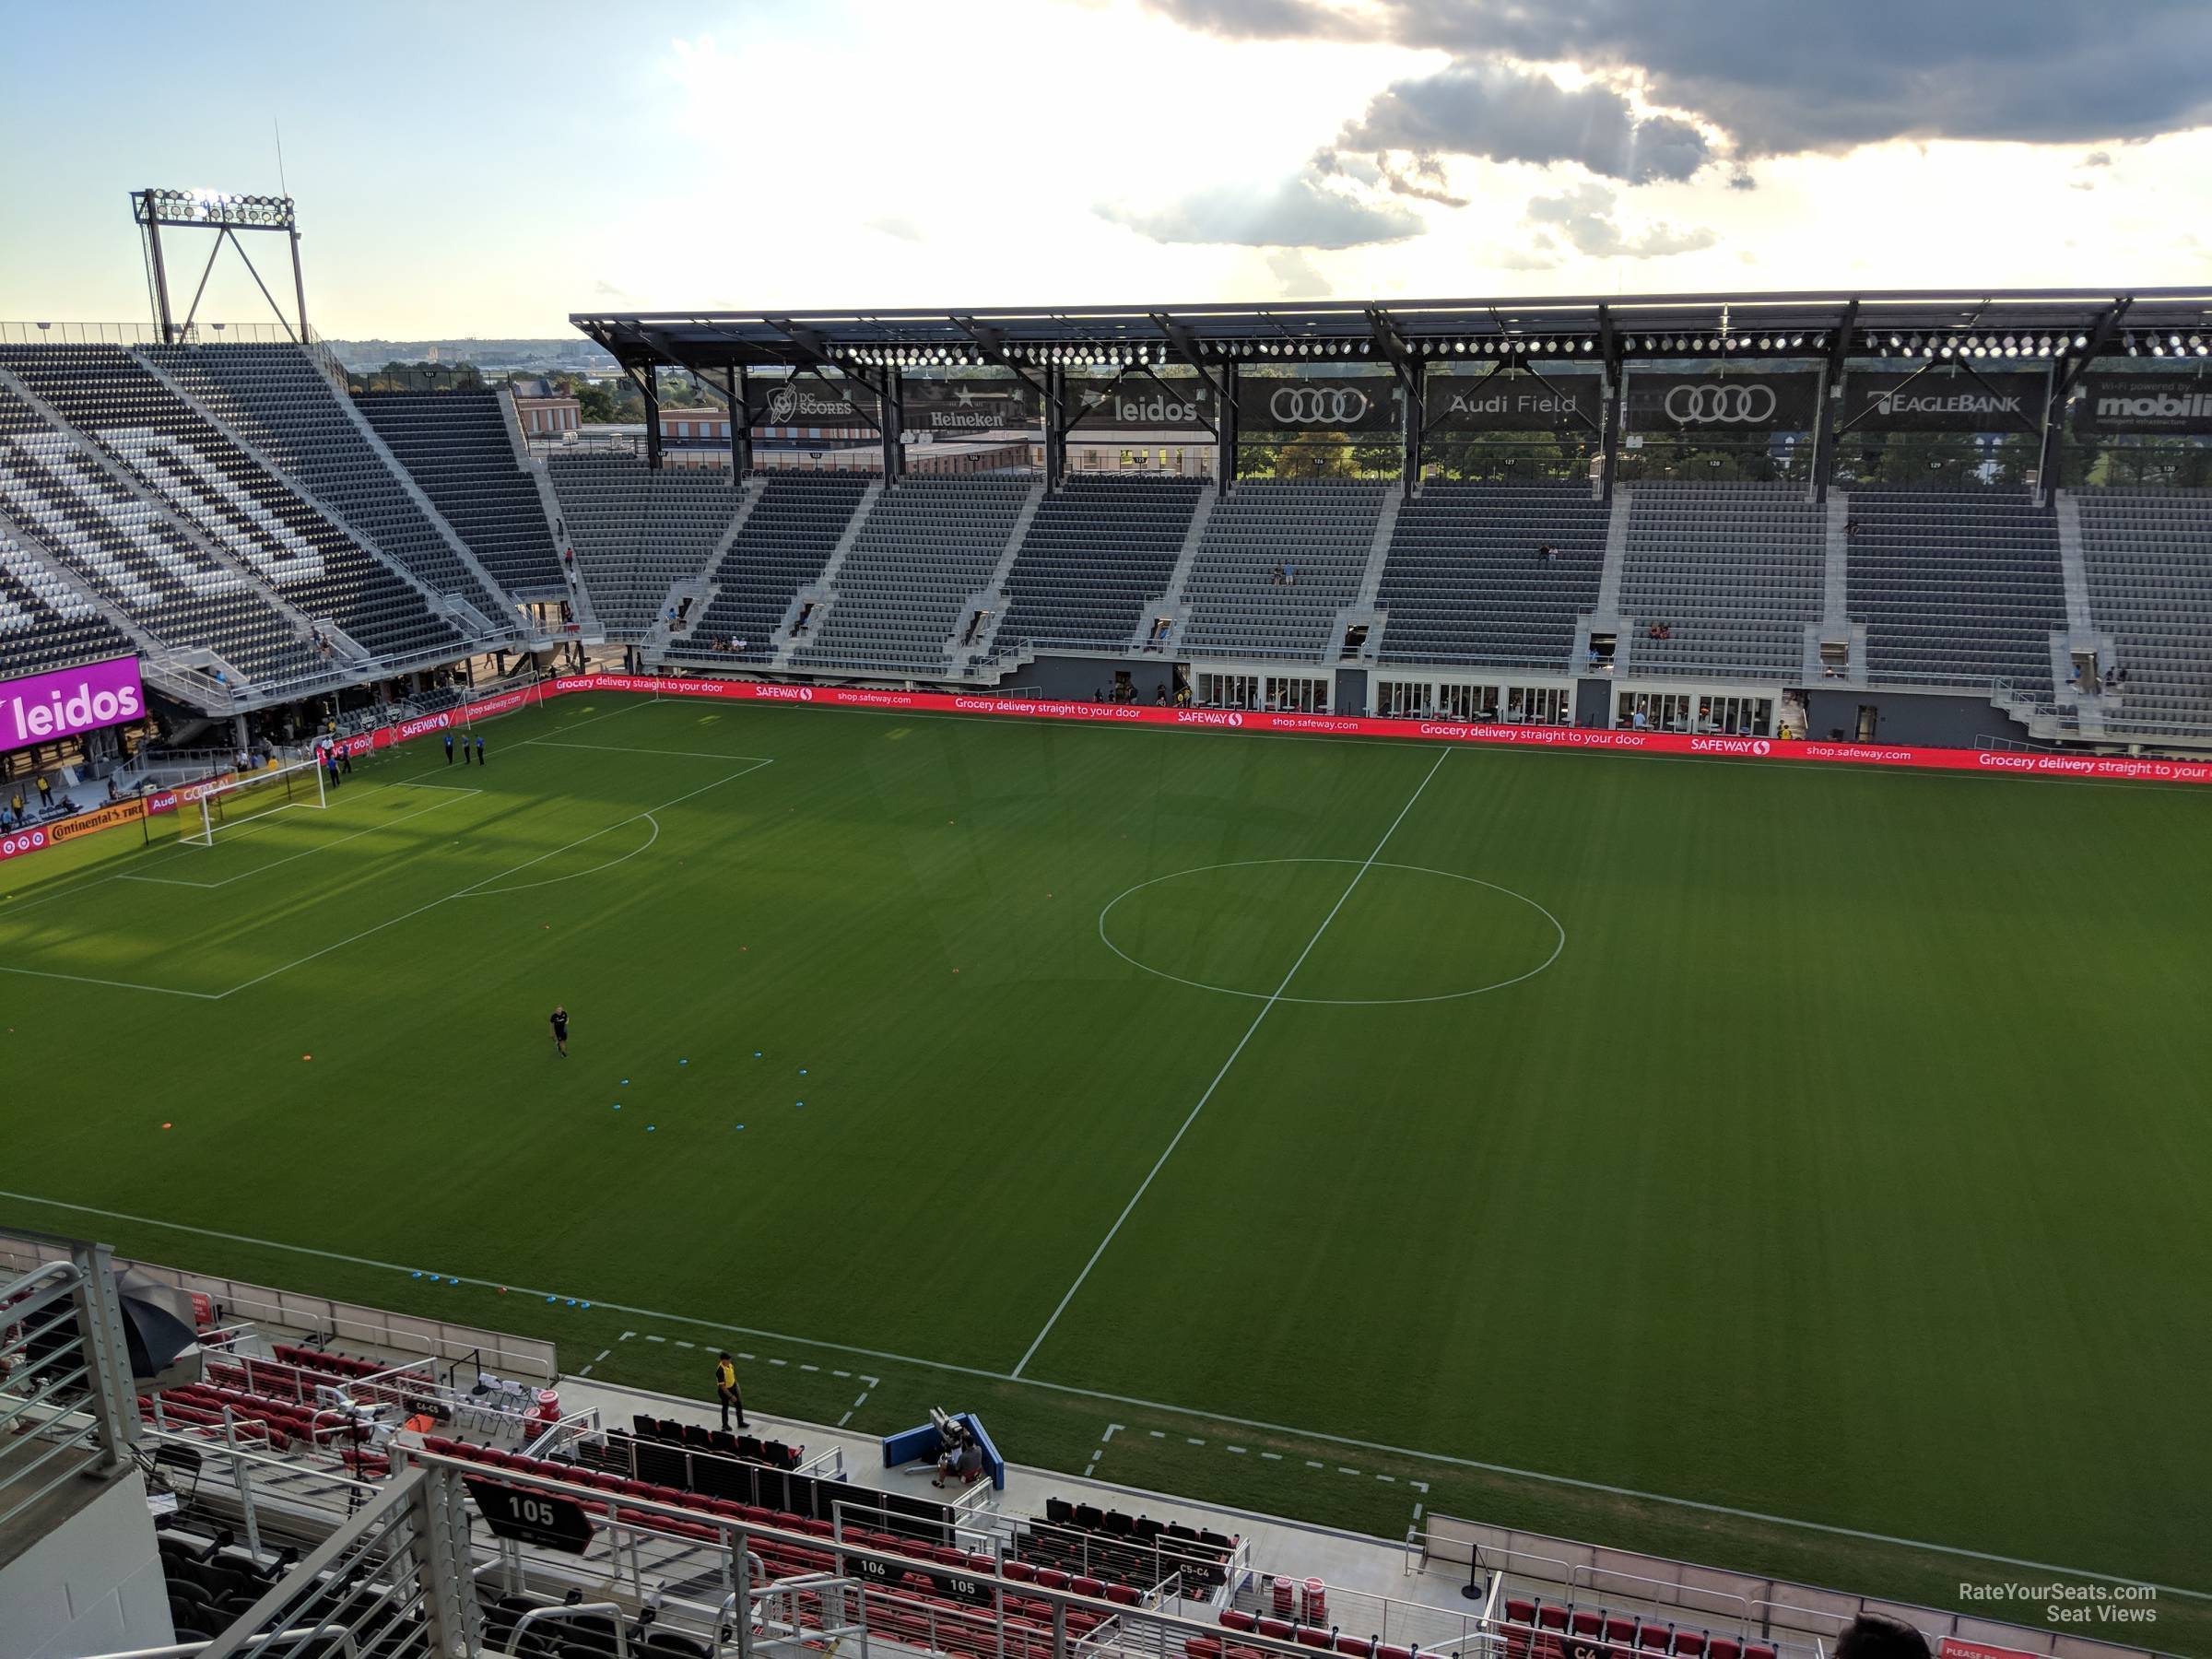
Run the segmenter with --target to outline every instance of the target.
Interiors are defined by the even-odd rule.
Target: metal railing
[[[138,1443],[139,1425],[132,1393],[112,1252],[104,1245],[70,1246],[68,1259],[42,1262],[0,1284],[0,1430],[18,1442],[0,1462],[0,1526],[17,1518],[72,1478],[86,1474],[116,1474],[127,1467]]]

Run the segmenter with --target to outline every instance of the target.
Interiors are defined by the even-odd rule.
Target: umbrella
[[[131,1269],[116,1275],[116,1287],[132,1379],[164,1388],[199,1381],[204,1370],[190,1299],[185,1292],[151,1279]]]

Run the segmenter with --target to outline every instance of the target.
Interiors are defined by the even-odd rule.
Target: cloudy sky
[[[1851,6],[1748,0],[779,0],[217,6],[171,3],[19,7],[10,18],[11,88],[0,106],[0,320],[143,320],[148,302],[124,194],[146,184],[274,192],[282,172],[303,218],[311,319],[329,335],[560,335],[570,312],[672,307],[783,308],[1578,294],[1856,286],[2146,286],[2212,283],[2212,7],[2198,0],[1858,0]],[[245,276],[218,270],[201,315],[249,322],[267,313]]]

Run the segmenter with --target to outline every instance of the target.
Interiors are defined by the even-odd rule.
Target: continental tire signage
[[[2075,429],[2087,434],[2212,434],[2212,379],[2166,374],[2124,373],[2091,374],[2083,376],[2081,398],[2075,410]]]
[[[1070,377],[1067,386],[1071,429],[1089,432],[1187,430],[1204,434],[1218,426],[1216,401],[1212,388],[1200,378],[1164,378],[1138,372],[1114,378]]]
[[[1429,434],[1549,431],[1591,434],[1600,429],[1603,407],[1601,382],[1595,375],[1561,376],[1546,382],[1530,376],[1498,373],[1477,379],[1430,378],[1425,384],[1425,429]]]
[[[1846,381],[1841,420],[1853,430],[1996,432],[2040,429],[2047,382],[2043,374],[2017,372],[1972,375],[1938,370],[1916,374],[1853,371]]]
[[[1818,375],[1802,372],[1730,375],[1657,375],[1630,372],[1625,411],[1629,430],[1643,433],[1670,433],[1688,436],[1811,430],[1817,412]]]
[[[1245,433],[1384,433],[1398,429],[1398,400],[1395,381],[1382,377],[1317,379],[1289,378],[1274,379],[1241,378],[1237,389],[1239,425]]]
[[[805,427],[874,426],[877,422],[877,402],[872,393],[844,381],[834,381],[813,374],[799,374],[780,380],[750,380],[746,392],[749,424],[753,427]]]
[[[1025,382],[1008,378],[926,381],[908,380],[902,385],[903,428],[908,433],[956,438],[966,434],[994,434],[1024,430],[1041,424],[1038,402]]]

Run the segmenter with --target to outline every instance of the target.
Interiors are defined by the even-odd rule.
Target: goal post
[[[243,774],[207,789],[194,805],[194,810],[182,817],[179,839],[184,845],[213,846],[219,836],[279,812],[299,808],[322,810],[327,804],[324,772],[320,761],[312,759]]]

